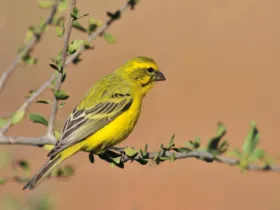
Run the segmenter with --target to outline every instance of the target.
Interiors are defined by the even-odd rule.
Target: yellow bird
[[[59,164],[69,157],[80,151],[94,152],[96,154],[100,154],[106,151],[106,148],[111,147],[119,143],[128,137],[136,124],[140,114],[142,101],[147,92],[154,86],[157,81],[165,81],[165,76],[159,70],[157,65],[153,59],[145,57],[137,57],[127,61],[123,66],[98,81],[89,90],[82,101],[77,105],[66,122],[62,131],[60,139],[48,155],[50,158],[43,166],[33,177],[28,184],[25,185],[23,189],[33,189]]]

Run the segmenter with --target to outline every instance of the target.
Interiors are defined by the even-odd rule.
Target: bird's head
[[[125,74],[129,79],[131,82],[135,83],[140,90],[145,94],[153,87],[156,82],[166,80],[165,77],[162,72],[160,72],[158,67],[154,60],[150,58],[144,57],[137,57],[127,61],[123,66],[118,69],[118,70],[121,74]]]

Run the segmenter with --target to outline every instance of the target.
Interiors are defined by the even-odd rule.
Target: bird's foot
[[[107,151],[115,151],[119,153],[121,158],[121,162],[125,163],[126,162],[129,160],[131,160],[132,163],[133,159],[126,154],[125,149],[129,147],[127,146],[122,148],[107,146],[109,147],[106,147]],[[131,147],[130,148],[134,149],[135,148]]]

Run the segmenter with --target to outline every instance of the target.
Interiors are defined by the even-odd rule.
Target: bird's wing
[[[80,142],[84,140],[89,136],[93,134],[108,124],[124,112],[129,109],[133,101],[131,90],[128,86],[123,85],[117,89],[108,88],[101,91],[102,94],[98,93],[97,100],[94,100],[94,93],[88,94],[82,102],[88,105],[78,105],[66,122],[62,132],[61,138],[53,150],[51,150],[48,156],[52,157],[56,155],[67,148]],[[89,100],[92,104],[93,102],[92,106],[88,106]]]

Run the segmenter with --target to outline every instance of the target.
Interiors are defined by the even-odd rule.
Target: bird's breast
[[[99,153],[103,151],[107,146],[113,146],[119,143],[128,137],[128,136],[131,132],[135,126],[138,120],[141,110],[142,98],[134,98],[132,103],[128,110],[123,113],[107,125],[105,126],[87,139],[84,141],[86,142],[85,149],[88,150],[95,150],[95,153]]]

